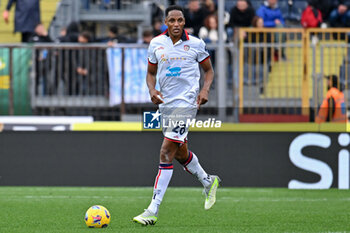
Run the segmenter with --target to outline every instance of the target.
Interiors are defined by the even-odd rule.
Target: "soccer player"
[[[188,34],[184,29],[185,21],[183,9],[179,6],[169,6],[165,12],[165,23],[169,29],[159,36],[152,39],[148,51],[148,69],[146,79],[151,99],[154,104],[159,105],[159,109],[163,119],[168,120],[175,116],[175,122],[185,121],[194,118],[200,105],[205,104],[208,100],[208,95],[213,79],[214,74],[209,55],[205,48],[205,43],[201,40]],[[196,155],[187,149],[187,139],[188,129],[187,125],[178,123],[178,125],[171,125],[163,128],[164,139],[160,151],[160,161],[158,174],[155,180],[153,196],[150,204],[146,210],[141,214],[133,218],[134,221],[143,225],[153,225],[157,222],[158,216],[158,210],[172,176],[173,170],[173,160],[176,159],[179,163],[183,165],[184,169],[195,176],[202,183],[206,197],[204,208],[207,210],[213,206],[216,200],[216,193],[220,180],[218,176],[212,175],[208,175],[201,166]],[[199,86],[200,72],[198,62],[204,70],[204,85],[199,93]],[[160,86],[160,91],[155,89],[156,83],[156,77],[158,77]]]

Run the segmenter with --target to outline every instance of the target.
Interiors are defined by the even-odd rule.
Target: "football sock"
[[[185,170],[191,174],[192,174],[197,177],[204,187],[208,187],[211,183],[211,179],[210,177],[204,170],[201,166],[196,155],[193,152],[189,151],[189,155],[187,160],[183,165]]]
[[[160,203],[161,205],[162,200],[167,188],[172,176],[173,172],[173,165],[171,164],[160,164],[158,174],[155,180],[154,189],[152,200],[148,208],[149,210],[157,215],[159,207]]]

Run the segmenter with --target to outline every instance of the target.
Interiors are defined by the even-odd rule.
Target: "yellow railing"
[[[239,100],[240,114],[244,113],[244,109],[248,109],[248,113],[256,113],[257,111],[268,112],[268,108],[275,108],[280,109],[288,107],[298,109],[301,115],[310,115],[310,104],[317,94],[324,94],[325,90],[317,90],[314,85],[316,76],[332,74],[339,75],[339,70],[344,61],[347,61],[347,47],[349,28],[326,29],[278,28],[273,29],[243,28],[239,31]],[[345,72],[346,82],[346,86],[345,91],[347,91],[347,72]],[[311,106],[317,108],[318,101],[313,101],[316,106]],[[326,84],[321,86],[325,88]]]

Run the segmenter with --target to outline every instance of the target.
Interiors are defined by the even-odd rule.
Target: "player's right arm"
[[[148,64],[147,75],[146,80],[149,91],[150,97],[152,102],[157,105],[163,103],[163,102],[159,97],[159,96],[163,99],[161,92],[155,89],[156,83],[157,65],[158,64],[150,64],[150,63]]]

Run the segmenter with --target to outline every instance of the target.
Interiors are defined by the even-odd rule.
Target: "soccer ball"
[[[84,218],[86,225],[90,228],[104,228],[108,226],[110,222],[111,216],[108,210],[104,207],[100,205],[95,205],[91,207],[86,211],[85,218]]]

